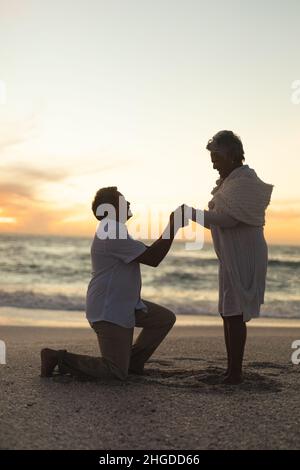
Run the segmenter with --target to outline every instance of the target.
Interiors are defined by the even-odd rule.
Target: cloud
[[[71,184],[64,181],[78,175],[87,175],[102,171],[107,171],[115,166],[114,164],[98,165],[95,172],[85,168],[83,172],[78,166],[65,168],[49,168],[27,165],[23,162],[15,163],[8,165],[0,165],[0,210],[3,222],[12,218],[16,220],[13,229],[19,232],[36,233],[67,233],[71,234],[82,233],[88,234],[91,226],[93,226],[93,217],[87,205],[83,203],[75,204],[71,199],[69,202],[62,197],[61,204],[47,200],[42,200],[40,197],[46,186],[50,193],[60,190],[56,183],[61,183],[63,188],[64,184]],[[1,230],[11,230],[12,224],[1,223]],[[55,185],[52,192],[51,185]]]
[[[24,183],[4,183],[0,181],[1,186],[0,191],[0,197],[1,203],[5,202],[12,196],[20,197],[30,199],[33,197],[34,188]]]
[[[20,233],[52,233],[79,234],[90,234],[94,228],[95,220],[90,208],[89,193],[97,183],[97,179],[101,180],[118,170],[126,169],[135,162],[116,158],[112,160],[99,150],[85,155],[66,156],[62,155],[60,161],[51,159],[51,155],[34,156],[24,155],[24,150],[16,153],[8,147],[25,139],[26,133],[25,124],[21,132],[11,132],[8,137],[0,142],[0,152],[5,149],[5,157],[0,160],[0,208],[2,220],[1,231],[13,230]],[[13,224],[4,222],[13,219],[17,221]],[[29,123],[27,129],[31,129]]]
[[[16,163],[12,165],[5,165],[2,169],[2,174],[0,179],[14,178],[15,179],[22,178],[22,181],[28,181],[31,183],[54,182],[62,181],[63,180],[70,176],[70,171],[66,169],[62,168],[44,168],[46,167],[40,168],[27,165],[23,163]]]
[[[41,200],[39,196],[40,190],[46,183],[61,182],[70,175],[67,170],[48,168],[39,168],[15,164],[8,166],[1,166],[0,181],[0,202],[1,206],[6,208],[10,212],[8,216],[14,216],[19,207],[28,207],[29,211],[34,203],[48,203],[45,201]]]

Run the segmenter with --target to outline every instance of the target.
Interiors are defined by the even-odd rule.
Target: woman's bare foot
[[[224,379],[222,383],[228,385],[237,385],[242,383],[243,381],[243,377],[240,373],[240,375],[227,375]]]

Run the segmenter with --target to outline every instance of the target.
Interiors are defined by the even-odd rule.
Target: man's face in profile
[[[130,204],[120,192],[118,200],[119,200],[118,208],[117,212],[119,221],[124,223],[131,218],[133,214],[132,213],[130,209]]]

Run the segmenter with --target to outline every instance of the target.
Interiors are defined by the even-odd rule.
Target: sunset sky
[[[267,217],[266,236],[270,243],[300,243],[300,105],[292,99],[296,81],[300,79],[300,0],[218,0],[74,0],[45,1],[29,0],[0,0],[0,232],[37,233],[92,235],[96,222],[90,209],[91,201],[98,188],[115,184],[131,202],[132,212],[136,207],[173,209],[183,202],[199,208],[205,208],[218,175],[212,168],[209,155],[205,148],[208,139],[220,129],[230,129],[241,136],[245,150],[245,163],[256,170],[261,179],[275,186]]]

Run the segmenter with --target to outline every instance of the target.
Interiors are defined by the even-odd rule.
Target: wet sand
[[[222,326],[182,326],[177,324],[146,366],[147,375],[141,377],[130,375],[126,384],[117,381],[103,382],[83,382],[69,377],[55,376],[49,379],[39,378],[40,358],[39,354],[42,347],[63,348],[79,353],[98,355],[96,337],[92,330],[80,328],[57,328],[0,326],[0,339],[6,341],[7,353],[7,365],[0,365],[0,449],[7,449],[175,449],[300,449],[300,399],[300,365],[293,365],[291,361],[291,342],[300,338],[300,328],[259,327],[249,326],[245,358],[244,383],[238,386],[225,386],[219,382],[226,365]]]

